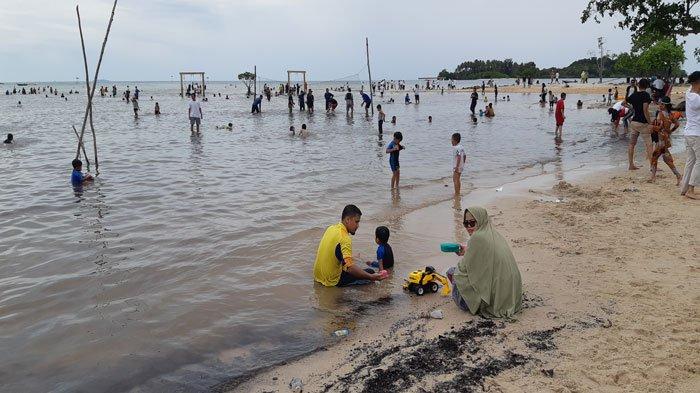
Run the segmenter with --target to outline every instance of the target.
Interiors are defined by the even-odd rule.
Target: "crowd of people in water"
[[[645,146],[645,161],[649,163],[649,182],[657,180],[659,157],[663,160],[674,175],[681,194],[691,199],[700,199],[695,187],[700,186],[700,70],[687,77],[690,87],[685,95],[685,101],[675,106],[671,103],[670,94],[676,82],[659,77],[636,79],[632,78],[623,85],[611,87],[598,105],[607,105],[612,127],[611,135],[628,138],[628,170],[639,169],[633,158],[640,135]],[[521,308],[522,291],[519,271],[507,243],[492,226],[486,211],[478,206],[464,210],[463,225],[471,237],[468,244],[460,246],[457,252],[463,259],[457,266],[447,271],[447,275],[453,286],[453,297],[458,307],[466,311],[499,317],[509,317]],[[355,235],[362,214],[358,206],[348,205],[342,212],[340,222],[327,228],[319,244],[313,270],[315,281],[326,286],[342,286],[363,284],[386,279],[398,260],[389,244],[389,229],[383,225],[375,229],[375,240],[379,248],[373,261],[356,261],[352,253],[351,235]],[[354,116],[356,97],[366,117],[376,108],[378,133],[383,135],[386,116],[383,105],[372,102],[377,94],[382,100],[387,89],[408,90],[404,81],[374,83],[367,91],[363,85],[357,95],[349,85],[326,88],[323,95],[325,113],[333,115],[338,107],[336,95],[344,101],[346,116]],[[262,112],[262,102],[266,97],[269,102],[272,96],[287,96],[288,110],[315,113],[315,92],[305,84],[281,85],[274,89],[266,84],[261,94],[253,97],[251,112],[255,116]],[[493,103],[499,100],[498,85],[493,81],[484,82],[470,89],[468,115],[473,123],[479,117],[495,118]],[[552,74],[549,87],[542,82],[538,103],[554,112],[555,126],[555,141],[561,141],[565,119],[565,92],[556,95],[551,89],[554,84],[562,85],[558,74]],[[454,194],[459,197],[461,191],[461,177],[468,161],[460,132],[454,132],[450,139]],[[391,173],[390,188],[395,191],[400,185],[400,153],[405,149],[402,132],[396,130],[385,148]],[[204,115],[198,96],[206,92],[206,86],[191,84],[185,94],[189,98],[187,113],[192,135],[198,136]],[[680,128],[681,117],[687,118],[684,129],[687,157],[684,175],[676,168],[671,152],[671,135]],[[415,84],[405,93],[404,104],[420,105],[422,90],[437,90],[444,94],[444,88],[435,83]],[[60,92],[52,86],[7,90],[6,95],[43,94],[57,96]],[[128,85],[121,95],[121,100],[132,104],[135,118],[139,116],[140,89],[135,85],[133,92]],[[82,173],[82,160],[74,159],[71,180],[75,186],[93,180],[92,175]],[[299,127],[290,126],[290,135],[304,137],[310,134],[306,123]],[[99,95],[117,97],[118,90],[115,84],[111,88],[100,86]],[[532,78],[519,78],[515,84],[532,85]],[[14,135],[9,133],[3,143],[14,144]],[[231,122],[216,129],[234,130]],[[494,95],[491,103],[486,93],[487,85]],[[160,114],[159,102],[155,102],[154,114]],[[383,104],[394,104],[394,97],[389,97]],[[510,101],[510,95],[500,96],[500,101]],[[476,109],[480,100],[486,104],[483,109]],[[581,83],[587,83],[587,75],[581,75]],[[580,110],[584,103],[578,99],[576,105]],[[391,124],[396,125],[397,117],[392,115]],[[222,97],[221,93],[213,93],[212,97]],[[68,95],[79,93],[70,89]],[[448,82],[448,90],[455,84]]]

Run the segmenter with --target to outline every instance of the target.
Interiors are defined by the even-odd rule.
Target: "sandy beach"
[[[614,90],[617,86],[620,98],[624,96],[627,85],[624,79],[620,79],[618,83],[600,83],[590,82],[585,84],[577,83],[570,83],[568,87],[565,87],[564,83],[558,83],[551,84],[547,81],[542,80],[539,85],[533,83],[532,86],[526,87],[519,85],[512,85],[498,86],[499,96],[505,97],[505,94],[523,93],[538,94],[540,93],[542,82],[546,83],[546,91],[552,90],[557,95],[562,92],[569,94],[607,94],[609,89]],[[689,87],[688,84],[674,86],[670,96],[674,102],[680,101],[684,100],[684,95]],[[471,88],[462,88],[460,89],[449,90],[450,93],[471,93]],[[488,94],[494,94],[494,87],[487,87],[483,90]],[[481,88],[475,84],[478,88],[478,93],[481,94]],[[448,93],[447,89],[444,93]]]
[[[700,246],[696,224],[700,218],[700,205],[679,196],[672,177],[666,167],[655,185],[647,183],[644,170],[630,172],[617,168],[591,174],[568,173],[565,181],[555,176],[508,186],[496,199],[491,189],[467,195],[460,202],[445,202],[410,213],[404,225],[432,237],[458,233],[461,208],[490,199],[486,206],[498,230],[509,240],[523,277],[524,308],[512,321],[488,320],[461,312],[450,299],[435,294],[418,298],[412,294],[409,308],[392,307],[392,296],[410,296],[396,293],[380,298],[371,305],[379,311],[357,324],[350,335],[299,359],[217,385],[216,391],[251,392],[287,391],[291,378],[301,378],[306,392],[490,391],[495,392],[542,391],[561,392],[598,391],[692,392],[700,383],[698,375],[699,327]],[[456,256],[437,253],[435,257],[424,262],[442,270],[459,262]],[[433,309],[442,309],[445,319],[432,319],[426,316]],[[680,155],[675,160],[682,168],[684,160]]]

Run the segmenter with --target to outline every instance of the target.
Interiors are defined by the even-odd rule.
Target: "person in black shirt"
[[[330,100],[335,96],[331,93],[330,93],[328,88],[326,88],[326,91],[324,95],[325,103],[325,108],[327,112],[330,110]]]
[[[313,93],[311,89],[310,88],[307,94],[306,99],[306,101],[309,114],[314,112],[314,98]]]
[[[628,149],[629,170],[633,170],[640,169],[634,163],[634,155],[636,144],[640,135],[641,135],[645,145],[646,159],[650,160],[652,152],[651,128],[649,124],[651,117],[649,113],[649,105],[652,101],[651,97],[646,90],[649,86],[649,81],[644,78],[638,81],[637,85],[639,90],[633,93],[627,98],[627,102],[632,105],[634,113],[629,126],[631,133]]]
[[[475,109],[478,99],[477,87],[475,85],[473,88],[473,91],[470,98],[471,98],[470,110],[473,117],[474,114],[475,116]]]

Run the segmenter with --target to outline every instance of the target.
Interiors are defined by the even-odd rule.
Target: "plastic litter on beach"
[[[303,383],[301,379],[302,378],[295,377],[290,381],[289,386],[291,391],[295,393],[301,393],[303,390]]]
[[[439,309],[438,309],[431,311],[430,314],[429,314],[431,318],[436,319],[443,319],[444,317],[443,311]]]
[[[503,186],[500,187],[495,189],[497,192],[502,192],[503,190]]]
[[[334,336],[339,337],[344,337],[349,335],[349,329],[339,329],[341,330],[336,330],[333,334]]]

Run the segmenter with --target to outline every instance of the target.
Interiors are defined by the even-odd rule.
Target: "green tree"
[[[582,13],[581,20],[583,24],[592,19],[598,24],[603,17],[620,16],[617,24],[620,28],[628,29],[634,33],[632,39],[633,46],[632,51],[636,52],[640,51],[656,42],[670,37],[675,41],[677,37],[685,37],[692,34],[700,34],[700,14],[691,10],[698,4],[700,0],[590,0],[587,6]]]
[[[246,72],[238,74],[238,79],[243,82],[243,83],[247,88],[247,95],[248,95],[252,94],[251,89],[252,83],[253,83],[255,79],[255,75],[253,73],[249,72]]]
[[[638,65],[641,72],[645,75],[664,75],[668,77],[672,75],[679,75],[681,72],[681,65],[686,59],[684,50],[682,46],[674,42],[670,39],[665,39],[657,42],[641,52],[638,57]]]
[[[628,53],[622,53],[617,56],[615,64],[613,68],[614,72],[618,74],[627,75],[642,75],[643,73],[639,66],[639,61],[638,56]]]

